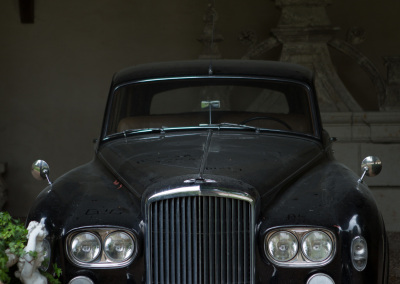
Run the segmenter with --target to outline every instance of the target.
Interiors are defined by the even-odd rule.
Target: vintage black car
[[[331,146],[332,140],[322,128],[312,72],[300,66],[279,62],[232,60],[199,60],[150,64],[126,69],[116,73],[112,81],[101,134],[97,142],[94,160],[67,173],[56,180],[41,192],[30,212],[27,222],[34,220],[44,222],[49,235],[46,240],[48,257],[62,269],[62,283],[262,283],[386,283],[388,267],[388,245],[383,220],[371,193],[364,181],[364,175],[372,176],[380,172],[380,161],[374,157],[367,157],[362,165],[363,173],[360,177],[334,159]],[[33,164],[33,173],[48,180],[48,166],[43,160]]]

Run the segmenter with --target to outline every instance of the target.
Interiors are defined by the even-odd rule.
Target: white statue
[[[43,284],[47,283],[46,277],[41,274],[38,269],[41,265],[44,260],[44,256],[43,241],[48,234],[43,223],[39,223],[35,221],[31,221],[28,226],[28,234],[27,236],[28,240],[27,245],[23,250],[27,253],[22,257],[20,257],[17,265],[19,270],[15,272],[15,276],[20,279],[22,283],[31,284]],[[29,254],[30,251],[37,252],[37,256],[35,258]]]
[[[6,266],[9,268],[16,264],[18,261],[18,257],[14,254],[10,252],[10,249],[6,249],[5,252],[8,258],[8,262],[7,262]]]

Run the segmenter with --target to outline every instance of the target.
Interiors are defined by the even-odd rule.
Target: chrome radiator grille
[[[148,225],[147,238],[148,242],[147,255],[148,283],[253,283],[254,249],[254,235],[253,208],[251,203],[246,200],[216,196],[187,196],[160,200],[148,204]]]

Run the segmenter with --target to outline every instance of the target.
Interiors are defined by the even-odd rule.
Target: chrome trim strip
[[[146,202],[146,210],[148,209],[148,203],[150,203],[161,200],[166,199],[187,196],[215,196],[229,198],[237,199],[246,201],[250,203],[254,206],[255,204],[255,199],[247,193],[242,191],[233,191],[221,190],[217,188],[203,189],[199,184],[194,186],[182,187],[168,190],[161,192],[155,194],[149,197]],[[146,211],[146,215],[148,212]]]

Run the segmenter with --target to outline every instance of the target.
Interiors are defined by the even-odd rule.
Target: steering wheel
[[[264,116],[262,116],[258,117],[253,117],[245,120],[239,123],[245,125],[247,123],[255,120],[259,120],[263,119],[270,120],[277,122],[285,126],[288,130],[292,130],[291,126],[289,125],[284,121],[278,118],[274,117]]]

